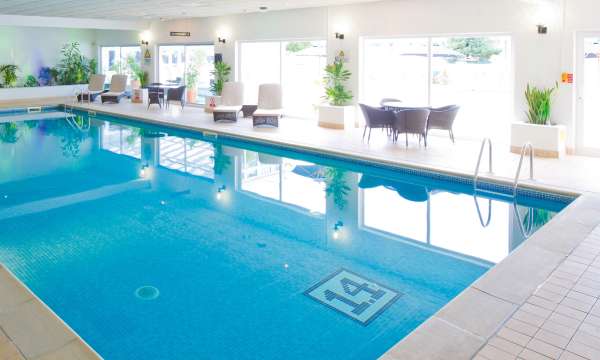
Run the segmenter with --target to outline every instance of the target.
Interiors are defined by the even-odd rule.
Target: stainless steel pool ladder
[[[493,173],[493,166],[492,147],[492,143],[490,138],[484,138],[482,141],[478,158],[474,174],[473,181],[473,187],[475,192],[477,189],[477,182],[479,175],[480,168],[482,159],[486,144],[488,145],[489,152],[488,156],[489,158],[488,171],[490,174]]]
[[[524,158],[526,154],[527,150],[529,150],[529,179],[533,181],[534,175],[533,161],[534,157],[534,150],[532,144],[529,142],[527,142],[522,146],[521,151],[520,158],[518,166],[516,172],[513,184],[513,197],[516,198],[521,169],[523,164]]]

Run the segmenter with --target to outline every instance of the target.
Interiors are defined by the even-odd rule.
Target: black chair
[[[186,86],[180,86],[176,88],[171,88],[167,93],[166,105],[167,109],[169,106],[169,102],[172,101],[179,101],[183,110],[185,104],[185,100]]]
[[[453,124],[458,112],[460,107],[456,105],[450,105],[445,107],[437,108],[432,108],[429,117],[428,121],[427,130],[434,129],[447,130],[453,143],[454,143]]]
[[[399,111],[395,113],[395,119],[393,123],[394,142],[397,142],[399,134],[404,133],[405,135],[406,146],[408,147],[408,134],[414,134],[419,136],[419,145],[422,137],[423,138],[425,147],[427,147],[427,126],[430,110],[425,108],[415,108],[413,109],[408,109]]]
[[[363,141],[368,129],[369,131],[368,138],[368,142],[370,141],[371,129],[376,128],[385,129],[390,136],[392,127],[396,117],[393,111],[384,110],[379,108],[368,106],[363,104],[359,104],[360,107],[365,119],[365,126],[362,137]]]
[[[155,82],[157,83],[152,83],[148,85],[149,100],[150,98],[150,93],[154,93],[157,94],[153,96],[158,96],[159,102],[153,102],[160,105],[159,106],[163,103],[164,103],[165,97],[165,89],[161,87],[163,84],[159,82]],[[151,104],[150,100],[149,102],[149,106]]]

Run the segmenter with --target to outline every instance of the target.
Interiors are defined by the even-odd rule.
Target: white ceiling
[[[271,10],[281,10],[298,8],[337,5],[373,1],[375,0],[0,0],[0,14],[61,17],[112,19],[131,20],[168,19],[215,16],[259,11],[260,6],[265,5]]]

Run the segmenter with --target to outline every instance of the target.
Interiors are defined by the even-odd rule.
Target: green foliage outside
[[[292,53],[296,53],[306,49],[312,47],[312,43],[310,42],[289,42],[286,47],[286,51]]]
[[[501,53],[503,49],[496,48],[490,39],[478,37],[470,37],[464,38],[461,37],[457,38],[449,38],[448,47],[470,58],[475,58],[479,59],[479,62],[489,62],[490,58]]]
[[[326,66],[324,79],[325,87],[325,94],[324,98],[332,105],[337,106],[342,106],[347,104],[353,97],[352,92],[346,89],[345,84],[350,78],[351,72],[344,67],[344,61],[339,60]]]
[[[229,80],[229,76],[231,72],[231,66],[226,63],[221,61],[214,64],[214,69],[211,73],[214,79],[211,85],[210,91],[215,95],[220,96],[222,92],[224,83]]]
[[[525,95],[528,106],[528,110],[527,114],[529,123],[533,124],[546,125],[551,115],[551,110],[552,96],[554,91],[558,89],[558,82],[554,87],[548,88],[538,88],[534,86],[527,85]]]

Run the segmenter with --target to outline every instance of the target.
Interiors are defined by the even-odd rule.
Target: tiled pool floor
[[[535,184],[584,194],[574,205],[524,246],[496,267],[384,356],[389,359],[449,359],[517,359],[600,359],[600,306],[597,302],[600,290],[600,259],[600,230],[595,229],[600,221],[600,198],[590,193],[600,192],[600,159],[567,155],[564,159],[535,159]],[[313,121],[283,118],[278,129],[253,129],[250,119],[241,119],[237,124],[214,124],[211,116],[199,108],[187,107],[183,112],[175,106],[165,110],[125,102],[117,105],[90,104],[82,107],[124,116],[143,118],[149,121],[192,129],[219,131],[251,138],[320,149],[389,162],[396,162],[467,174],[473,173],[480,142],[473,140],[459,140],[453,145],[444,134],[431,136],[428,148],[419,147],[414,138],[406,149],[403,144],[391,144],[384,134],[374,133],[370,145],[361,141],[362,129],[342,131],[319,128]],[[8,329],[3,321],[6,310],[0,307],[0,358],[57,358],[64,359],[95,358],[93,353],[80,354],[71,350],[72,345],[68,342],[40,357],[40,353],[27,353],[27,349],[44,343],[41,337],[34,342],[22,342],[14,335],[31,328],[39,330],[37,321],[18,321],[22,325]],[[519,157],[508,152],[508,144],[494,144],[494,176],[505,180],[512,179]],[[21,290],[9,289],[1,292],[0,304],[13,295]]]

